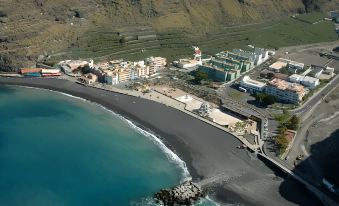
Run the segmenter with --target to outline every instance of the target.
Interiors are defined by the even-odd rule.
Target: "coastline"
[[[289,201],[282,197],[280,184],[285,181],[283,178],[276,180],[272,180],[276,173],[254,155],[244,150],[239,150],[235,147],[242,143],[233,136],[182,112],[158,103],[148,100],[84,86],[66,80],[54,79],[6,78],[0,77],[0,85],[15,85],[41,88],[60,92],[84,99],[98,104],[120,115],[146,131],[151,130],[151,134],[156,134],[160,136],[164,144],[185,162],[193,180],[197,181],[217,175],[224,174],[227,178],[224,183],[219,182],[220,186],[216,190],[223,194],[217,195],[217,200],[224,202],[235,202],[244,203],[247,205],[295,205],[295,203]],[[238,197],[230,197],[233,194]]]

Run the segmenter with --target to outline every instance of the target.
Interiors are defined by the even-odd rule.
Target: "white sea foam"
[[[139,133],[147,137],[154,143],[161,148],[161,149],[169,160],[177,165],[182,171],[182,181],[186,181],[191,179],[191,176],[189,172],[185,162],[182,160],[172,151],[161,141],[161,139],[154,134],[139,127],[134,123],[130,120],[127,119],[121,115],[118,114],[98,103],[90,101],[86,99],[76,96],[71,95],[67,93],[57,91],[48,89],[25,86],[23,87],[27,88],[31,88],[41,90],[49,91],[58,93],[68,97],[72,98],[93,104],[109,112],[114,116],[115,116],[124,121],[133,129]]]
[[[185,162],[182,160],[172,151],[163,143],[159,137],[154,134],[139,127],[130,120],[129,120],[121,115],[118,114],[98,103],[93,102],[83,98],[75,96],[65,93],[53,90],[33,87],[24,86],[24,87],[29,88],[37,89],[41,90],[45,90],[58,93],[68,97],[72,98],[93,104],[109,112],[113,115],[126,122],[133,129],[139,133],[147,137],[152,141],[158,146],[160,147],[170,161],[176,163],[174,164],[178,165],[183,172],[182,175],[182,181],[190,180],[191,178],[187,167]],[[139,206],[140,205],[146,206],[147,205],[154,205],[155,203],[153,198],[148,198],[144,199],[140,202],[135,202],[131,205]],[[212,203],[217,206],[219,206],[219,204],[218,204],[212,200],[207,196],[207,197],[202,200],[202,202],[206,201],[206,200]]]

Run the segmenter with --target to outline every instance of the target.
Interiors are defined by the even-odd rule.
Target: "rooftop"
[[[282,69],[282,68],[287,66],[287,63],[286,62],[278,61],[269,66],[269,68],[276,70],[278,70]]]
[[[303,79],[303,81],[310,82],[310,83],[314,83],[320,80],[318,79],[313,77],[307,76],[306,75]]]
[[[243,77],[242,82],[256,87],[265,87],[266,85],[266,83],[265,83],[251,79],[249,76],[244,76],[244,79]]]
[[[303,63],[298,62],[294,61],[291,61],[287,64],[300,67],[304,67],[305,64]]]
[[[287,90],[299,93],[304,93],[305,91],[304,87],[302,85],[295,83],[291,83],[281,79],[276,78],[269,82],[269,85],[276,87],[281,90]]]

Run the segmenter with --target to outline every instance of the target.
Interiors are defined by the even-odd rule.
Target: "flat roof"
[[[258,87],[262,87],[266,86],[266,83],[265,83],[251,79],[249,76],[244,76],[244,77],[242,81],[243,83]]]
[[[280,79],[277,78],[273,79],[273,80],[269,82],[269,84],[276,87],[281,90],[287,90],[294,91],[299,93],[300,92],[304,92],[305,90],[303,86],[299,84],[287,82],[287,81]]]
[[[252,115],[253,117],[253,115],[247,112],[242,110],[235,106],[233,106],[229,104],[224,104],[223,103],[222,108],[224,108],[231,111],[243,116],[247,118],[250,118]]]
[[[282,68],[287,66],[287,63],[286,62],[278,61],[269,66],[269,68],[277,70],[283,69]]]
[[[304,67],[305,64],[303,63],[298,62],[294,61],[290,61],[289,64],[290,65],[297,66]]]
[[[313,77],[307,76],[305,76],[303,80],[303,81],[307,81],[313,83],[318,81],[319,79]]]

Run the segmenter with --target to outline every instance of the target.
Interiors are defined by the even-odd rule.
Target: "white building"
[[[239,49],[235,49],[231,51],[233,52],[233,53],[238,55],[241,56],[248,58],[249,58],[250,61],[254,62],[254,65],[260,65],[263,61],[263,57],[262,53],[258,53],[258,54],[254,52],[246,51]]]
[[[330,67],[326,67],[326,69],[321,73],[325,75],[329,75],[331,78],[335,75],[334,72],[335,69]]]
[[[319,79],[312,77],[308,76],[304,76],[296,74],[294,74],[290,76],[288,80],[293,83],[299,83],[311,89],[313,89],[317,87],[320,83]]]
[[[294,83],[301,83],[304,77],[305,76],[297,75],[299,74],[294,74],[288,77],[288,81]]]
[[[305,76],[302,81],[301,84],[302,84],[307,87],[311,89],[313,89],[317,87],[320,83],[319,79],[313,77],[307,76]]]
[[[297,71],[302,71],[304,68],[305,64],[303,63],[296,62],[294,61],[290,61],[288,64],[288,69],[290,72],[297,73]]]
[[[271,56],[269,55],[274,55],[275,53],[276,52],[272,51],[262,48],[255,48],[254,52],[241,50],[242,49],[234,49],[232,52],[238,55],[249,58],[250,60],[250,61],[254,62],[254,65],[259,65],[266,61]]]
[[[263,92],[267,84],[259,81],[253,80],[248,76],[244,76],[240,83],[240,86],[247,89],[249,92],[253,94],[259,92]]]

